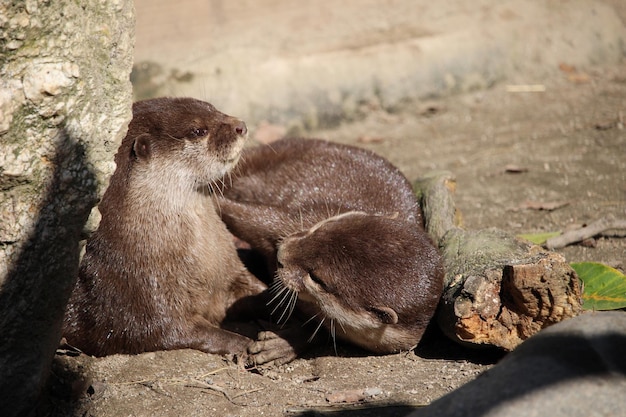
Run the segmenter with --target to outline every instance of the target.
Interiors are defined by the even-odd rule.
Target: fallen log
[[[578,277],[562,256],[495,228],[472,231],[465,230],[459,227],[459,216],[452,197],[455,186],[454,176],[447,171],[428,175],[416,181],[414,187],[422,206],[427,230],[442,252],[446,269],[444,291],[436,316],[437,323],[446,335],[454,341],[471,346],[494,346],[510,351],[523,341],[543,328],[567,318],[574,317],[581,312],[581,286]]]

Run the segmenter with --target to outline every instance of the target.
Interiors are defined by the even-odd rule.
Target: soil
[[[305,134],[370,148],[393,162],[412,180],[431,170],[449,170],[457,177],[456,201],[468,230],[495,226],[515,234],[560,231],[608,216],[626,218],[626,64],[613,67],[579,70],[567,68],[552,77],[532,83],[544,86],[546,91],[514,92],[504,84],[493,85],[492,89],[408,104],[391,112],[380,109],[376,102],[362,105],[362,118],[325,130]],[[53,415],[122,416],[162,416],[203,415],[226,416],[358,416],[401,416],[427,404],[476,377],[503,357],[503,352],[465,349],[447,340],[435,329],[431,328],[415,351],[376,357],[347,345],[328,343],[309,352],[308,356],[281,367],[244,371],[222,357],[189,350],[149,353],[133,356],[118,355],[99,359],[57,355],[50,386],[51,400],[47,412]],[[624,271],[625,238],[601,237],[559,250],[569,261],[599,261]]]

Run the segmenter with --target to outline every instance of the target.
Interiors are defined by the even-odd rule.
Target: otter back
[[[220,201],[222,217],[231,231],[265,256],[271,269],[276,268],[277,279],[274,285],[278,302],[292,299],[287,294],[292,292],[298,294],[298,304],[311,316],[316,315],[325,327],[338,336],[374,352],[387,353],[411,348],[419,341],[437,306],[443,287],[442,258],[423,229],[421,210],[408,180],[387,160],[367,150],[319,140],[285,139],[268,145],[245,150],[242,161]]]

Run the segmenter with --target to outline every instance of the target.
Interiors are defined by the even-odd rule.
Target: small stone
[[[364,395],[368,397],[372,397],[380,395],[384,394],[383,393],[382,389],[377,387],[373,387],[375,388],[368,388],[364,390]]]

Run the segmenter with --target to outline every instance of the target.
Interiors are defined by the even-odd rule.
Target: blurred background
[[[137,99],[163,95],[184,95],[205,99],[226,112],[244,118],[252,128],[263,120],[283,125],[290,131],[331,126],[341,121],[359,118],[362,112],[377,105],[390,112],[408,102],[457,93],[486,89],[498,83],[540,84],[545,76],[557,72],[561,64],[579,67],[617,62],[624,57],[626,34],[624,23],[626,4],[623,0],[563,0],[545,1],[453,0],[442,2],[423,0],[320,0],[313,2],[281,0],[135,0],[137,24],[136,35],[135,65],[132,77]]]

